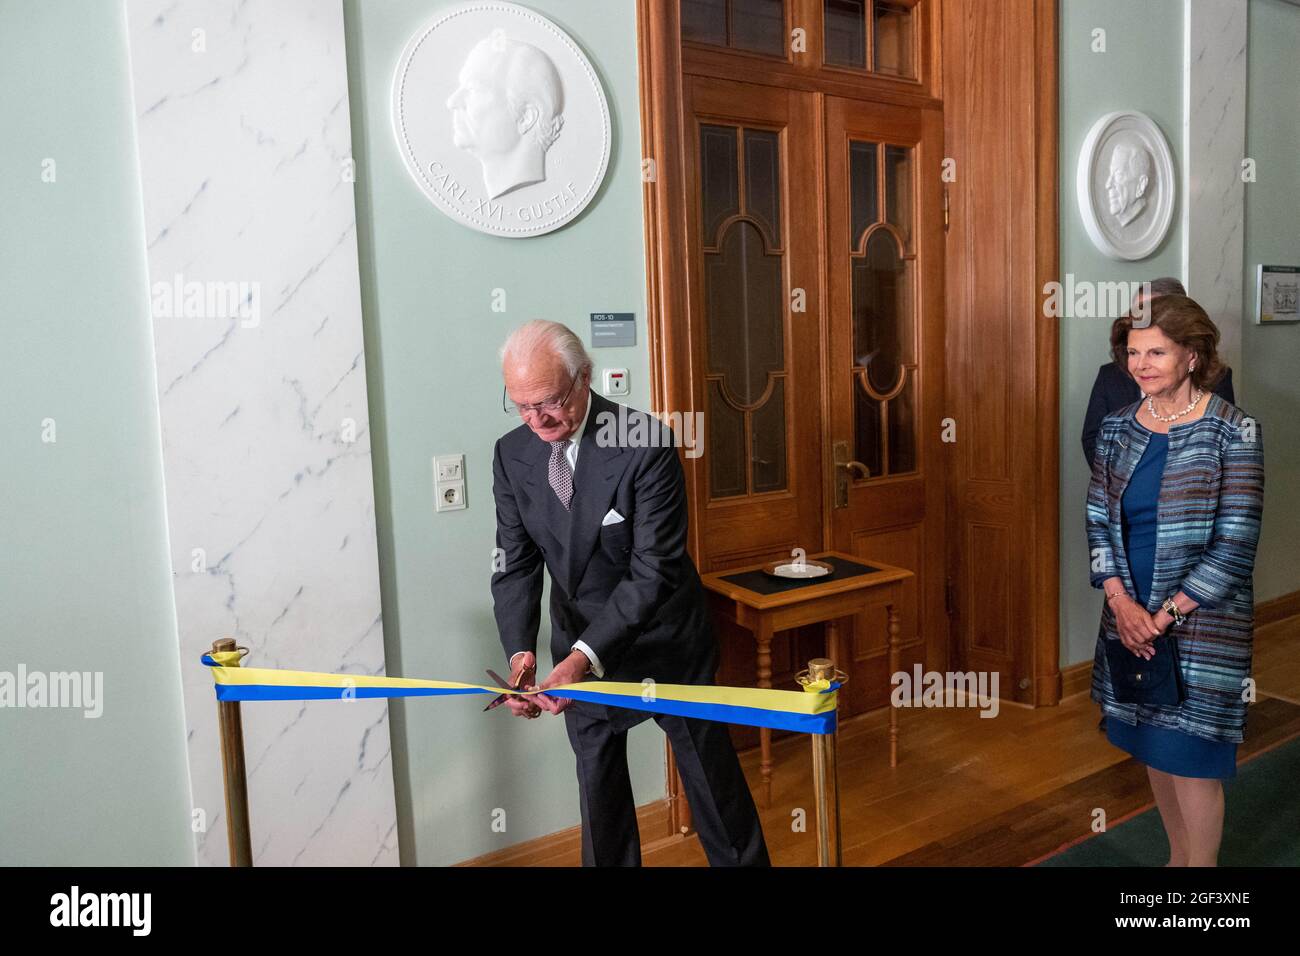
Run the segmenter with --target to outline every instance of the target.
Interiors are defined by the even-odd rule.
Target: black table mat
[[[815,578],[801,579],[791,579],[775,577],[760,570],[749,571],[720,577],[720,580],[735,584],[757,593],[765,595],[776,594],[827,582],[875,573],[881,569],[869,565],[830,556],[825,558],[808,558],[831,565],[834,569],[832,573]]]

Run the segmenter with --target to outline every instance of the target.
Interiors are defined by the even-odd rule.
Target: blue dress
[[[1235,777],[1237,743],[1216,741],[1175,730],[1142,723],[1131,725],[1110,715],[1105,722],[1108,740],[1147,766],[1176,776],[1221,779]],[[1168,450],[1168,435],[1151,432],[1147,446],[1122,497],[1123,539],[1138,602],[1145,607],[1149,598],[1155,560],[1159,492]]]

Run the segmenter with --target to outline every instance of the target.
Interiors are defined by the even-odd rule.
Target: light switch
[[[436,474],[436,480],[439,482],[463,480],[464,459],[463,455],[444,455],[435,458]]]
[[[625,396],[629,394],[628,370],[624,368],[603,369],[603,379],[604,383],[603,392],[606,396]]]

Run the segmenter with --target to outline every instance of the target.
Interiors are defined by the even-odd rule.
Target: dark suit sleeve
[[[1102,421],[1109,412],[1107,408],[1103,370],[1099,370],[1094,382],[1083,425],[1082,442],[1087,464],[1091,468],[1095,455],[1097,438]]]
[[[512,485],[505,470],[499,440],[494,451],[493,472],[493,488],[496,510],[496,545],[491,582],[495,616],[501,642],[508,659],[520,651],[535,651],[539,627],[544,564],[537,546],[521,521]]]
[[[1226,368],[1224,374],[1214,389],[1214,391],[1227,402],[1235,405],[1235,395],[1232,380],[1232,372],[1231,368]]]
[[[641,631],[645,630],[662,604],[676,591],[686,577],[688,565],[687,538],[688,514],[683,471],[675,448],[671,445],[648,449],[634,476],[634,505],[632,549],[628,571],[611,592],[601,610],[580,637],[598,656],[606,673],[614,671]]]

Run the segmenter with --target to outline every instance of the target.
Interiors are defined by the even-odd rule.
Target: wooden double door
[[[1046,0],[637,0],[641,139],[645,188],[649,359],[655,409],[702,414],[705,428],[697,450],[686,456],[693,556],[705,572],[831,548],[910,569],[916,574],[903,608],[904,668],[996,672],[1002,698],[1033,706],[1055,704],[1063,692],[1059,656],[1059,323],[1042,308],[1048,282],[1058,279],[1058,3]],[[847,714],[888,703],[889,682],[883,608],[844,623],[839,663],[852,677],[841,699]],[[826,650],[821,627],[777,637],[772,649],[773,684],[788,687],[797,668]],[[723,631],[720,682],[753,685],[756,651],[749,634]],[[673,831],[685,818],[669,784]]]
[[[943,212],[941,111],[713,77],[686,75],[682,87],[686,266],[690,394],[703,416],[702,454],[688,462],[695,553],[703,571],[832,548],[913,570],[902,609],[905,668],[946,662],[949,639],[945,594]],[[841,711],[850,714],[887,703],[889,687],[884,606],[842,622],[838,664],[851,676]],[[789,686],[794,672],[826,650],[821,626],[780,636],[773,644],[773,686]],[[756,664],[750,635],[724,631],[720,683],[753,685]]]

